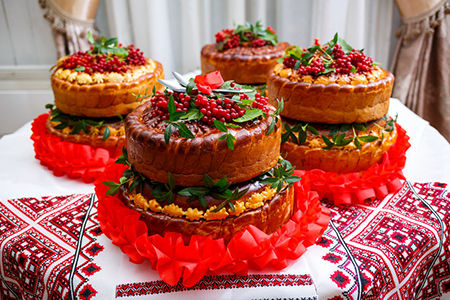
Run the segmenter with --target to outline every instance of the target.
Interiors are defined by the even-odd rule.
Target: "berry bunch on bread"
[[[373,164],[381,161],[383,154],[395,143],[397,134],[393,119],[387,116],[394,78],[390,72],[381,68],[361,50],[354,49],[336,34],[333,39],[323,45],[316,39],[314,44],[308,48],[292,46],[285,50],[285,54],[271,72],[267,84],[269,102],[276,105],[277,99],[283,99],[284,107],[281,113],[284,121],[283,143],[281,151],[297,168],[306,170],[319,169],[332,172],[347,173],[365,170]]]
[[[290,45],[285,42],[279,43],[274,30],[269,26],[265,29],[258,20],[257,24],[252,24],[248,22],[244,25],[239,25],[233,29],[225,29],[215,34],[216,43],[203,46],[201,53],[201,66],[202,74],[206,74],[218,70],[220,71],[224,80],[233,80],[237,83],[244,84],[260,85],[266,83],[268,74],[275,65],[277,60],[283,55],[283,51]]]
[[[219,72],[191,78],[184,90],[156,92],[148,100],[125,118],[127,146],[118,162],[126,166],[121,182],[103,182],[110,187],[108,193],[118,195],[125,205],[140,212],[142,220],[146,222],[150,234],[170,232],[179,232],[187,242],[193,234],[222,238],[227,242],[238,232],[252,224],[267,233],[272,233],[289,220],[293,211],[293,199],[292,184],[300,179],[293,175],[294,168],[288,161],[280,159],[281,123],[279,116],[283,104],[276,110],[264,96],[231,81],[224,82]]]

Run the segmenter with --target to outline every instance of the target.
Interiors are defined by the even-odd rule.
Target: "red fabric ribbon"
[[[317,193],[310,191],[310,183],[308,178],[304,178],[294,185],[295,193],[295,201],[294,214],[289,222],[273,233],[268,235],[253,226],[248,227],[234,236],[226,246],[222,238],[214,240],[210,237],[198,236],[192,236],[189,244],[185,246],[180,233],[168,232],[163,237],[157,234],[148,236],[146,223],[139,220],[140,213],[128,208],[115,196],[105,195],[108,188],[101,182],[109,180],[117,182],[122,175],[126,167],[118,164],[112,164],[106,167],[104,175],[95,181],[95,190],[98,197],[98,217],[102,231],[116,245],[121,248],[122,252],[128,255],[131,262],[142,263],[147,258],[150,262],[151,268],[157,271],[163,281],[171,285],[177,284],[182,276],[184,286],[192,286],[197,282],[207,273],[215,274],[221,271],[242,275],[247,275],[249,268],[261,270],[269,266],[279,271],[288,265],[288,260],[294,260],[298,258],[312,245],[328,226],[330,215],[329,210],[321,205]]]
[[[32,123],[32,133],[31,138],[34,142],[35,158],[40,160],[41,165],[45,166],[50,170],[52,170],[54,175],[59,177],[65,175],[72,179],[80,178],[86,183],[92,183],[102,174],[107,164],[111,163],[115,160],[113,152],[103,148],[94,148],[89,145],[77,144],[65,141],[63,141],[60,137],[47,133],[46,122],[49,116],[48,112],[39,116]]]
[[[342,204],[346,205],[362,203],[366,200],[383,199],[388,193],[394,193],[401,188],[402,182],[405,178],[402,172],[406,161],[406,151],[410,148],[409,137],[404,129],[397,123],[395,124],[398,134],[397,140],[384,155],[381,162],[373,165],[366,171],[341,174],[334,172],[327,172],[317,169],[306,171],[300,171],[300,176],[309,178],[311,182],[311,190],[318,192],[321,198],[326,198],[332,201],[336,204]]]

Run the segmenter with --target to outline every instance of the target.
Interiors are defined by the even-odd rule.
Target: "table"
[[[367,299],[378,299],[378,295],[408,299],[413,288],[404,286],[400,290],[395,287],[422,275],[410,271],[414,264],[429,278],[440,278],[440,289],[448,292],[439,299],[450,299],[450,273],[448,262],[440,260],[445,251],[449,251],[448,228],[450,212],[450,197],[444,185],[450,183],[450,145],[435,129],[408,109],[398,99],[391,99],[390,115],[398,114],[398,122],[408,133],[412,147],[407,151],[407,162],[404,172],[407,182],[396,195],[377,200],[370,205],[340,207],[324,202],[333,212],[333,220],[321,239],[307,250],[305,254],[282,271],[264,270],[241,277],[224,273],[219,276],[207,276],[191,290],[180,285],[173,287],[164,284],[148,264],[133,265],[100,231],[96,217],[96,203],[92,196],[94,186],[64,177],[56,177],[35,159],[31,139],[31,121],[12,134],[4,136],[0,141],[0,185],[0,213],[1,293],[6,300],[21,294],[24,299],[36,299],[35,295],[58,298],[72,293],[79,299],[106,299],[126,297],[165,299],[181,296],[185,299],[263,299],[296,297],[300,299],[358,299],[363,293]],[[425,299],[436,291],[427,281],[420,289]],[[379,251],[368,256],[366,251],[369,244],[381,246]],[[22,274],[18,280],[7,279],[14,274]],[[404,215],[415,221],[406,224]],[[399,262],[401,266],[390,264],[390,260]],[[405,256],[391,257],[394,252]],[[384,240],[388,234],[390,241]],[[435,265],[434,271],[428,267]]]

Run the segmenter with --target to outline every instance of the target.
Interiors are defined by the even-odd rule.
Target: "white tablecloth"
[[[34,158],[34,152],[31,138],[31,121],[12,134],[4,136],[0,141],[0,202],[15,198],[27,197],[54,196],[77,194],[89,194],[94,192],[93,184],[86,184],[79,180],[72,180],[65,177],[55,177],[47,168],[40,165],[39,161]],[[398,115],[398,122],[408,133],[412,147],[407,151],[407,161],[404,173],[408,181],[415,182],[437,182],[450,183],[450,145],[440,134],[425,121],[413,113],[396,99],[391,100],[390,115]],[[127,257],[102,234],[97,239],[104,249],[97,258],[97,262],[101,263],[102,269],[98,276],[92,279],[92,284],[97,284],[95,299],[110,299],[115,297],[117,286],[134,282],[146,282],[159,279],[158,274],[150,269],[148,265],[136,265],[129,262]],[[215,298],[220,299],[238,299],[288,297],[289,293],[283,296],[269,287],[259,290],[257,297],[254,293],[255,289],[240,289],[238,294],[230,290],[221,290],[205,291],[201,295],[207,299]],[[279,274],[315,274],[320,273],[320,269],[309,264],[311,257],[323,252],[322,247],[314,245],[298,260]],[[317,288],[319,296],[329,298],[325,286],[316,280],[313,275],[314,285],[307,285],[296,287],[297,295],[314,295]],[[182,299],[198,299],[199,295],[196,291],[184,291]],[[167,295],[153,295],[152,299],[167,297]],[[181,296],[179,292],[171,296]],[[286,291],[293,287],[286,287]]]

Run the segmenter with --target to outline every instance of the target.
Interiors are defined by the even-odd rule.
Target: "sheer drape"
[[[200,68],[200,50],[203,45],[214,42],[214,34],[224,28],[231,28],[236,24],[241,24],[247,21],[254,23],[260,19],[264,25],[269,25],[276,30],[280,41],[287,41],[294,45],[311,46],[316,36],[322,43],[330,40],[337,31],[355,48],[365,48],[366,53],[385,66],[383,68],[389,68],[393,31],[398,27],[393,27],[394,3],[388,0],[343,0],[339,1],[325,0],[228,0],[221,1],[206,0],[113,0],[105,2],[110,34],[127,44],[133,43],[144,51],[145,55],[159,61],[163,64],[167,78],[171,78],[172,70],[184,73]]]
[[[59,58],[80,50],[84,51],[89,49],[90,45],[87,40],[87,33],[88,31],[96,37],[97,37],[97,31],[94,26],[95,18],[99,3],[100,0],[38,0],[42,8],[46,9],[44,16],[51,24],[52,33],[54,38],[58,58]]]
[[[450,38],[449,34],[450,24],[450,5],[449,1],[433,0],[424,1],[412,0],[396,0],[402,15],[403,25],[398,31],[399,41],[393,64],[393,69],[396,79],[393,95],[403,101],[406,105],[420,116],[427,120],[435,127],[450,141]]]

